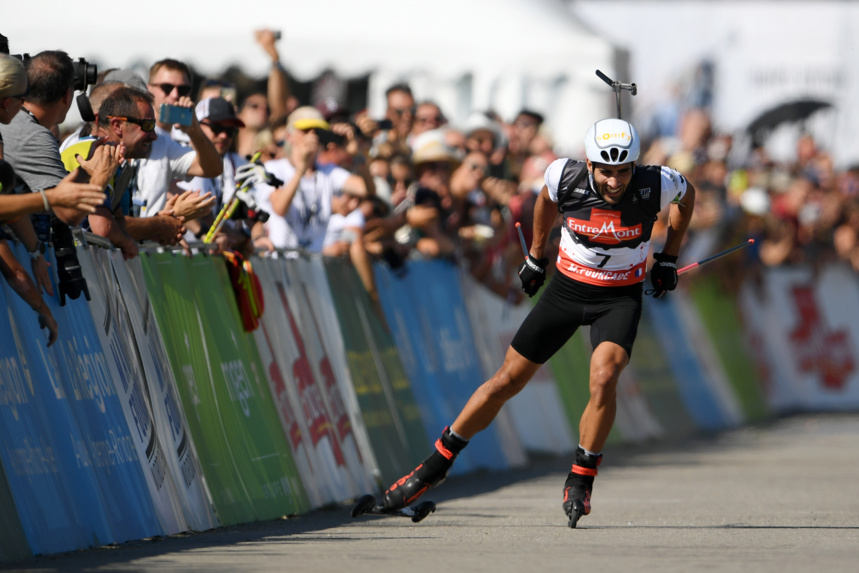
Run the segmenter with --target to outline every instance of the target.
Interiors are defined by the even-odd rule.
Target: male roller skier
[[[579,423],[580,442],[564,488],[563,508],[573,528],[581,516],[589,514],[593,482],[616,412],[616,390],[620,373],[629,361],[642,309],[643,284],[653,224],[662,208],[669,207],[667,236],[662,251],[655,254],[650,276],[656,298],[677,287],[678,280],[676,260],[694,208],[695,188],[678,172],[665,166],[636,166],[642,144],[634,127],[622,119],[602,119],[591,126],[585,137],[586,162],[563,158],[552,162],[545,173],[545,184],[537,199],[534,215],[534,236],[528,257],[518,270],[524,292],[533,297],[544,283],[548,261],[543,255],[558,212],[563,216],[562,238],[555,271],[545,293],[519,328],[498,371],[475,391],[451,426],[444,429],[431,455],[409,474],[396,482],[385,492],[384,505],[390,512],[411,504],[428,489],[442,483],[458,453],[467,445],[470,438],[489,425],[505,402],[521,391],[543,363],[559,350],[581,325],[589,325],[592,348],[589,379],[590,398]]]

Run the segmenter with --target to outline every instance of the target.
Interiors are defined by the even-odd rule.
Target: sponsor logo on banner
[[[843,329],[835,330],[826,324],[818,306],[811,286],[800,286],[792,289],[793,300],[798,314],[798,325],[790,334],[790,341],[798,369],[805,373],[817,373],[820,377],[820,383],[824,388],[832,390],[842,390],[848,379],[855,369],[855,364],[849,330]]]

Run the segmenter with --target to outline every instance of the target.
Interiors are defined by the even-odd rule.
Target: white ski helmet
[[[608,118],[598,121],[590,127],[585,137],[585,155],[592,162],[613,165],[620,165],[638,160],[640,152],[640,140],[636,130],[631,124],[621,119]]]

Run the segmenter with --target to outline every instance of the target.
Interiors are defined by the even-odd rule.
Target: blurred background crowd
[[[275,31],[259,30],[255,39],[271,60],[269,77],[251,81],[229,72],[220,77],[200,77],[180,61],[163,60],[152,65],[148,79],[130,70],[102,69],[87,92],[94,112],[121,86],[145,93],[156,121],[161,103],[194,109],[195,121],[181,130],[159,119],[155,128],[142,130],[196,154],[196,159],[171,174],[156,191],[144,190],[142,176],[137,174],[129,184],[127,205],[117,199],[110,209],[128,220],[146,216],[166,218],[161,226],[130,232],[134,239],[191,249],[207,236],[220,248],[260,254],[296,249],[352,258],[370,293],[375,295],[369,263],[385,264],[398,272],[408,272],[407,261],[414,258],[444,258],[458,263],[497,294],[517,303],[523,297],[514,274],[524,255],[514,223],[521,223],[526,242],[530,244],[533,207],[547,166],[560,155],[583,160],[583,150],[557,150],[552,137],[566,126],[547,124],[540,109],[522,109],[513,117],[503,117],[491,109],[473,112],[464,123],[451,123],[439,103],[419,98],[407,83],[393,83],[386,91],[387,106],[383,117],[375,117],[354,104],[297,86],[280,64]],[[674,119],[667,127],[637,126],[644,137],[641,164],[665,164],[685,174],[698,190],[695,213],[680,263],[685,265],[752,237],[754,246],[707,268],[720,274],[727,289],[767,267],[841,260],[859,271],[859,165],[839,170],[823,145],[806,133],[800,138],[791,161],[770,159],[761,142],[714,131],[707,106],[678,99],[669,113]],[[50,126],[62,151],[103,126],[104,116],[96,123],[77,125],[59,122]],[[234,197],[236,183],[254,183],[242,197],[243,215],[220,227],[216,217]],[[304,175],[314,187],[299,183],[283,206],[273,190],[286,188],[297,164],[311,163]],[[324,241],[302,240],[295,221],[309,226],[317,216],[323,223]],[[321,175],[331,181],[330,206],[313,203]],[[246,166],[254,153],[266,170],[255,179],[247,177]],[[142,173],[152,158],[143,153],[131,162]],[[26,109],[30,91],[14,94]],[[657,225],[653,237],[657,248],[665,225]],[[289,206],[300,211],[290,220]],[[782,118],[802,122],[801,116]],[[557,247],[558,228],[552,236]]]

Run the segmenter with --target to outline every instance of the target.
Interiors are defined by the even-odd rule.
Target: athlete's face
[[[614,205],[619,204],[630,182],[633,172],[634,162],[627,163],[622,165],[612,165],[597,163],[592,163],[589,159],[587,162],[589,171],[593,174],[594,185],[597,191],[607,203]]]

